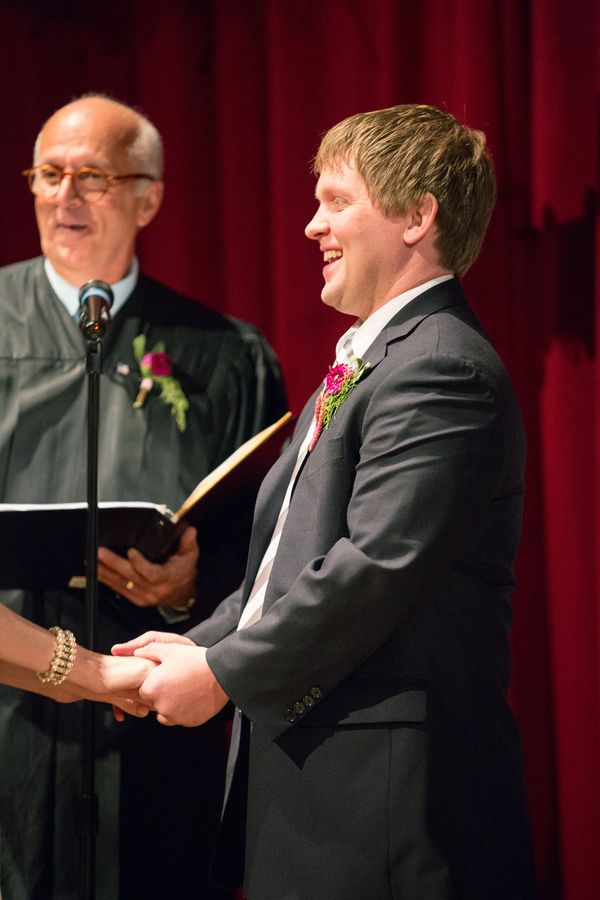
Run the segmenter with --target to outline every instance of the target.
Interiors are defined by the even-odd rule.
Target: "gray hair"
[[[164,166],[163,143],[159,131],[147,117],[133,109],[139,120],[138,134],[129,148],[130,157],[136,168],[139,168],[158,179],[162,179]]]

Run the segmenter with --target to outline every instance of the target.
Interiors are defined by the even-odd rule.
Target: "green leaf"
[[[133,348],[134,354],[136,361],[140,364],[142,359],[145,354],[146,341],[146,337],[143,333],[134,338],[133,343]]]
[[[142,376],[151,378],[154,384],[160,386],[160,400],[170,406],[178,428],[182,432],[186,430],[186,413],[189,407],[189,403],[178,379],[171,375],[167,376],[157,376],[152,373],[151,366],[142,364],[142,360],[146,352],[146,336],[142,333],[133,339],[133,350]],[[166,346],[164,341],[158,341],[152,349],[151,353],[166,353]],[[136,400],[133,407],[138,407],[143,405]]]

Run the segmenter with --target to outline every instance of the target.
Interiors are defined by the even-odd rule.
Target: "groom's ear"
[[[405,228],[403,237],[406,244],[410,246],[414,246],[426,236],[435,225],[439,206],[438,202],[434,195],[428,192],[423,197],[418,206],[413,209]]]

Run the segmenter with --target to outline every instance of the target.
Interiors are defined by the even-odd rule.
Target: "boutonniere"
[[[189,403],[178,379],[173,376],[173,364],[170,356],[166,351],[164,341],[157,342],[151,352],[146,352],[146,335],[140,334],[133,341],[133,349],[142,377],[139,390],[133,405],[135,409],[142,407],[148,394],[155,385],[160,388],[160,397],[163,402],[170,405],[178,427],[181,432],[185,431],[186,425],[186,412],[189,407]]]
[[[315,408],[315,431],[308,447],[308,453],[312,451],[323,429],[327,428],[339,408],[369,367],[369,363],[353,357],[349,363],[338,364],[331,367],[324,381],[324,386],[316,401]]]

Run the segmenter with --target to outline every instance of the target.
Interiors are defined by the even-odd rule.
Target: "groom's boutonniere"
[[[316,424],[313,436],[308,447],[308,453],[312,451],[323,429],[327,428],[341,405],[369,367],[369,363],[353,357],[349,363],[342,363],[331,367],[324,381],[324,386],[316,401],[315,408],[315,416]]]
[[[157,385],[160,389],[161,400],[172,407],[172,413],[175,418],[178,429],[182,432],[186,429],[186,413],[189,407],[189,403],[178,379],[172,375],[173,365],[171,358],[166,351],[164,342],[157,342],[151,352],[146,352],[146,335],[140,334],[133,341],[133,349],[142,377],[139,390],[133,405],[135,409],[142,407],[149,392]]]

